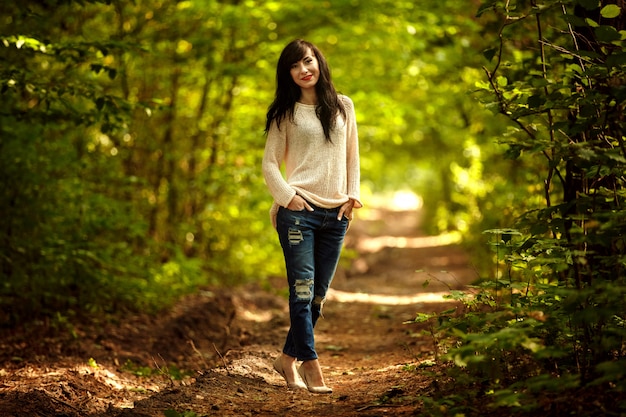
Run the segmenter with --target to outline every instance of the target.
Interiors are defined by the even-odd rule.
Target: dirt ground
[[[317,395],[302,391],[289,391],[280,376],[272,370],[272,361],[279,354],[288,326],[288,311],[285,280],[277,277],[266,289],[252,284],[243,288],[210,290],[185,298],[171,310],[158,316],[136,315],[93,328],[70,328],[69,335],[48,323],[39,323],[28,329],[16,329],[0,336],[0,416],[96,416],[100,417],[141,416],[396,416],[421,415],[419,397],[437,388],[430,373],[433,362],[433,342],[416,324],[404,324],[420,312],[431,312],[451,308],[443,296],[450,288],[459,288],[476,278],[466,255],[454,241],[454,236],[421,236],[417,211],[386,212],[371,210],[359,216],[348,233],[346,253],[351,262],[342,262],[325,307],[325,316],[316,329],[316,341],[327,384],[335,389],[331,395]]]

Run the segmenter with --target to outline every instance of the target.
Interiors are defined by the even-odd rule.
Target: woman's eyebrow
[[[301,56],[303,57],[299,59],[294,61],[292,64],[292,65],[305,60],[307,59],[311,59],[315,56],[312,54],[311,55],[307,55]]]

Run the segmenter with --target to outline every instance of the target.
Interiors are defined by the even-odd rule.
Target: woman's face
[[[307,51],[302,59],[292,64],[290,71],[293,81],[302,89],[307,89],[314,88],[319,78],[319,65],[315,55],[309,47]]]

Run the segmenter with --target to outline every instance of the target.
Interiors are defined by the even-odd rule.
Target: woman
[[[362,207],[359,194],[360,176],[357,129],[353,104],[349,98],[337,93],[332,83],[329,67],[323,55],[315,45],[303,40],[294,40],[285,47],[281,54],[277,65],[275,98],[268,110],[265,131],[267,138],[263,161],[263,172],[268,188],[275,201],[269,214],[277,231],[284,255],[289,288],[290,327],[282,353],[274,363],[274,367],[292,389],[303,388],[315,393],[331,393],[332,389],[326,386],[314,344],[314,327],[322,312],[322,306],[337,266],[345,234],[353,214],[353,209]],[[286,180],[281,173],[281,166],[285,163]],[[301,365],[297,370],[296,361],[302,361]]]

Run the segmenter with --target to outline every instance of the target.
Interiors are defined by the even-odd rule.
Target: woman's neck
[[[317,97],[315,90],[303,90],[305,89],[301,90],[301,95],[298,101],[303,104],[312,105],[317,105],[318,102]]]

